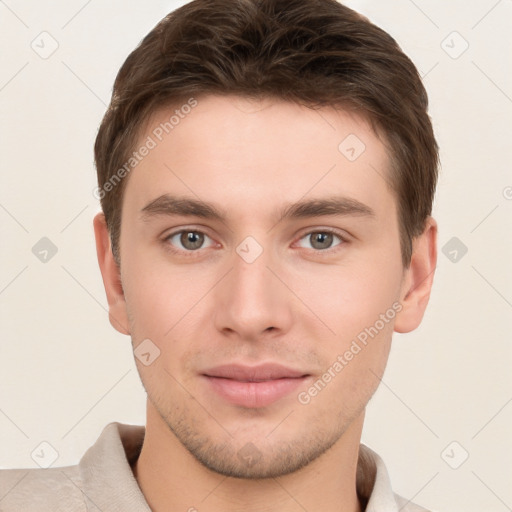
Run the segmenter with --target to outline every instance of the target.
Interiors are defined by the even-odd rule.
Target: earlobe
[[[120,270],[113,256],[110,238],[104,215],[103,213],[98,213],[94,218],[93,222],[96,242],[97,257],[101,272],[109,308],[109,320],[113,327],[122,334],[130,335],[128,318],[125,299],[120,274]]]
[[[403,333],[409,332],[415,329],[420,325],[430,297],[437,260],[437,222],[430,216],[426,222],[425,228],[422,234],[413,240],[413,248],[410,266],[405,272],[400,299],[402,309],[396,318],[394,329],[396,332]]]

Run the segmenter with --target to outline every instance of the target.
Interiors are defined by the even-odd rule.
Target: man
[[[116,79],[111,103],[97,135],[95,154],[102,211],[94,220],[98,256],[113,327],[131,337],[137,366],[148,396],[146,427],[110,423],[77,466],[32,471],[19,483],[20,471],[4,471],[0,490],[9,491],[1,510],[201,511],[413,511],[426,510],[393,493],[382,459],[360,442],[365,409],[384,372],[393,332],[408,332],[419,326],[428,301],[436,262],[436,221],[430,216],[438,166],[437,146],[427,112],[427,98],[417,71],[390,36],[335,0],[195,0],[165,17],[126,60]]]

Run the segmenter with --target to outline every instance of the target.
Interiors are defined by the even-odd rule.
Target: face
[[[362,119],[327,107],[317,112],[288,102],[250,101],[241,97],[205,97],[167,134],[158,130],[173,112],[156,112],[138,147],[151,138],[156,143],[129,175],[123,202],[120,243],[122,293],[110,311],[131,335],[134,348],[144,347],[146,361],[135,360],[152,409],[164,425],[197,460],[210,469],[226,475],[247,478],[278,476],[295,471],[337,444],[348,429],[360,420],[384,370],[394,327],[404,313],[402,303],[410,284],[409,271],[402,268],[396,200],[385,179],[389,174],[389,159],[382,141]]]

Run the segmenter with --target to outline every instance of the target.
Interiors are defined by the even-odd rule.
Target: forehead
[[[329,107],[315,110],[289,102],[270,99],[255,100],[237,96],[211,96],[195,99],[195,106],[186,108],[178,106],[159,110],[152,115],[136,146],[136,151],[145,145],[151,147],[130,174],[124,201],[130,205],[134,203],[140,208],[163,193],[178,194],[215,201],[238,208],[240,214],[259,211],[263,205],[274,206],[284,200],[297,200],[307,196],[312,198],[335,194],[345,195],[384,208],[394,207],[385,203],[394,200],[387,181],[389,174],[389,158],[383,142],[364,119],[348,111]]]

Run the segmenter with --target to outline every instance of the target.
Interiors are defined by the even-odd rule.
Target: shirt
[[[18,469],[0,470],[0,512],[152,512],[149,507],[131,469],[140,454],[145,434],[145,427],[114,422],[106,426],[93,446],[88,449],[77,465],[42,469]],[[357,472],[357,486],[360,497],[367,502],[365,512],[428,512],[428,511],[393,493],[386,468],[381,458],[367,446],[361,443]]]

